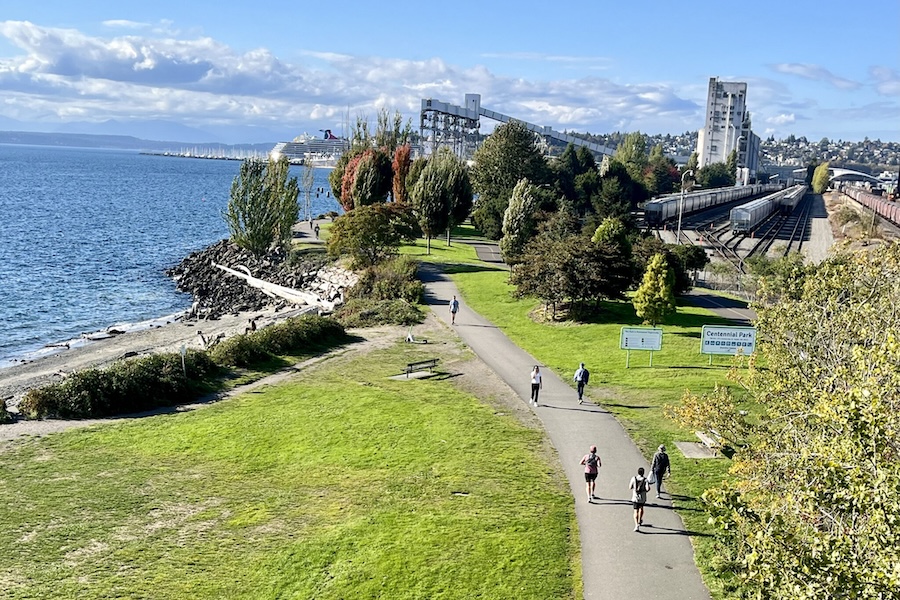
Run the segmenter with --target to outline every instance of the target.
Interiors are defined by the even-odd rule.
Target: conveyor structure
[[[585,148],[599,155],[613,155],[613,149],[555,130],[550,127],[537,125],[494,111],[481,107],[481,94],[466,94],[464,106],[456,105],[433,99],[423,99],[420,114],[420,134],[423,140],[423,146],[429,143],[433,152],[442,146],[450,147],[457,156],[470,158],[476,149],[481,117],[504,123],[515,121],[520,123],[529,130],[548,139]]]

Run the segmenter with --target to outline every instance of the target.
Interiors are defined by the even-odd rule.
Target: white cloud
[[[796,117],[793,113],[789,114],[782,114],[784,113],[771,117],[766,118],[764,122],[775,125],[782,125],[794,123],[796,121]]]
[[[113,28],[136,29],[146,29],[152,26],[150,25],[151,24],[122,19],[112,19],[103,21],[102,24],[106,27]]]
[[[895,97],[900,96],[900,73],[892,69],[885,67],[871,67],[870,72],[875,82],[875,88],[878,93],[882,95]]]
[[[854,90],[860,88],[862,84],[835,75],[828,70],[818,65],[797,63],[780,63],[771,65],[771,68],[777,72],[796,76],[808,80],[825,82],[839,89],[846,90]]]

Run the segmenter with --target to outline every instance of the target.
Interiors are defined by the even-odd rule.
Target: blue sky
[[[268,141],[325,128],[340,130],[343,113],[373,117],[381,107],[400,111],[416,125],[422,97],[462,104],[464,93],[481,93],[483,106],[525,120],[559,129],[599,133],[640,130],[649,133],[679,133],[701,127],[709,77],[746,82],[754,130],[761,136],[805,135],[809,138],[897,140],[900,133],[900,1],[882,0],[837,5],[765,0],[742,4],[701,0],[678,5],[655,2],[410,2],[212,2],[195,0],[138,2],[80,2],[45,0],[33,3],[5,3],[0,29],[0,129],[69,130],[80,125],[113,120],[123,127],[130,123],[172,123],[217,135],[223,141]]]

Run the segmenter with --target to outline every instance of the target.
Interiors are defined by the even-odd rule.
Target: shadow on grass
[[[453,263],[448,263],[444,265],[442,270],[447,274],[472,273],[478,272],[501,271],[505,270],[504,268],[491,266],[487,264]]]
[[[612,403],[603,403],[604,406],[620,408],[629,409],[648,409],[655,408],[657,407],[645,405],[631,405]]]

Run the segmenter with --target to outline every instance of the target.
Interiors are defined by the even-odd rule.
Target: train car
[[[779,205],[779,210],[781,214],[786,215],[792,214],[794,210],[806,193],[808,187],[805,185],[797,185],[789,189],[780,200]]]
[[[730,217],[732,232],[736,234],[744,234],[748,233],[766,218],[771,215],[778,206],[781,194],[780,191],[776,193],[750,202],[734,208],[730,212]]]
[[[843,193],[849,196],[859,203],[895,225],[900,226],[900,204],[886,199],[882,196],[875,195],[861,187],[852,186],[842,188]]]
[[[755,184],[736,187],[732,186],[707,190],[701,190],[684,194],[683,201],[682,214],[686,215],[701,211],[712,207],[780,189],[780,184]],[[679,206],[682,202],[682,196],[679,192],[659,197],[647,202],[645,206],[645,221],[649,227],[658,227],[667,221],[677,217],[679,212]]]

